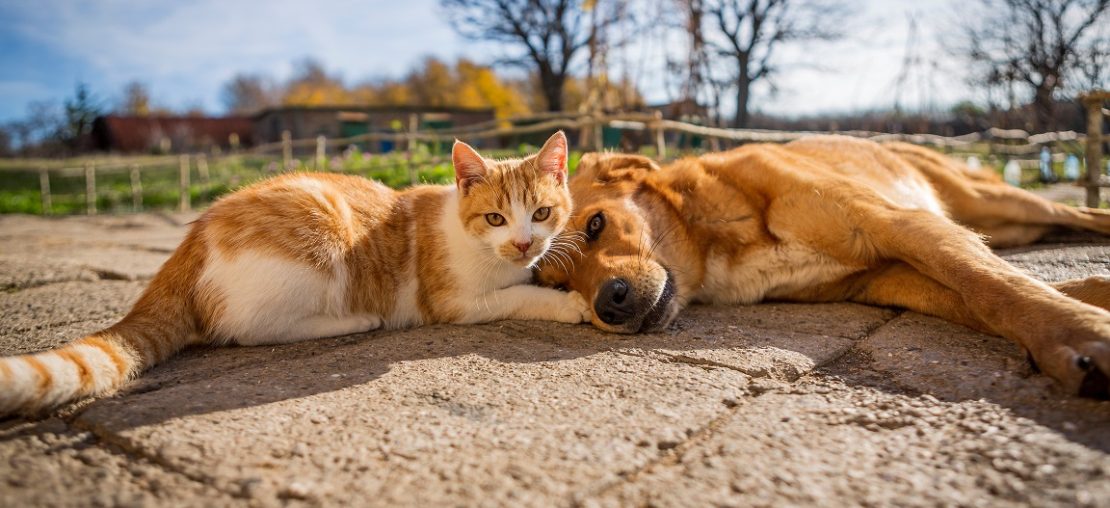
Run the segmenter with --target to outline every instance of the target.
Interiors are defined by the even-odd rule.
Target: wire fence
[[[663,161],[704,150],[715,151],[750,142],[786,142],[827,132],[719,128],[665,119],[659,114],[582,115],[554,113],[507,121],[495,120],[453,129],[417,129],[418,122],[412,121],[408,130],[397,132],[375,132],[350,137],[293,139],[288,131],[283,132],[281,141],[261,144],[244,151],[90,159],[78,165],[55,167],[0,166],[5,181],[0,187],[0,211],[49,214],[141,211],[145,208],[175,208],[184,212],[248,183],[280,172],[304,170],[358,173],[397,187],[425,182],[438,183],[451,180],[450,158],[436,151],[458,138],[475,143],[510,139],[562,130],[578,133],[577,146],[587,150],[604,149],[603,130],[615,130],[630,142],[630,149]],[[1037,156],[1047,147],[1054,163],[1086,150],[1088,176],[1076,182],[1093,192],[1096,207],[1099,187],[1110,186],[1110,181],[1102,172],[1101,129],[1107,97],[1101,95],[1088,99],[1092,137],[1071,131],[1030,134],[1024,131],[997,129],[951,137],[928,134],[909,134],[862,131],[843,131],[835,133],[882,142],[899,141],[932,147],[956,157],[976,156],[997,167],[1014,160],[1023,169],[1036,169],[1041,162]],[[377,142],[388,142],[400,149],[388,154],[368,154],[355,148]],[[532,148],[525,146],[512,150],[501,150],[493,155],[515,155]],[[697,139],[702,147],[692,150],[689,140]]]

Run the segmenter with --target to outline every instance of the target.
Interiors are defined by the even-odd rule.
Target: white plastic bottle
[[[1016,160],[1011,160],[1006,163],[1003,172],[1003,177],[1006,182],[1014,186],[1020,186],[1022,173],[1019,165]]]

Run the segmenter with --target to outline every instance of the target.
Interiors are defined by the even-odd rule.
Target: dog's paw
[[[575,291],[567,292],[563,304],[558,310],[555,320],[561,322],[575,324],[590,320],[592,316],[589,303],[579,292]]]
[[[1032,357],[1035,367],[1059,381],[1068,392],[1084,397],[1106,400],[1110,400],[1110,340],[1095,338],[1084,340],[1069,340],[1044,348],[1038,352],[1033,352]]]

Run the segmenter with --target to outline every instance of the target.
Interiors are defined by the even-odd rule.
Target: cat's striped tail
[[[110,394],[138,374],[175,353],[195,339],[197,328],[192,302],[192,294],[199,266],[195,243],[190,237],[164,265],[127,316],[109,328],[51,350],[30,354],[0,358],[0,418],[13,414],[35,415],[69,402],[85,398]]]

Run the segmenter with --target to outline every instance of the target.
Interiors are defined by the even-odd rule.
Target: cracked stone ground
[[[152,370],[117,396],[67,408],[45,420],[0,422],[0,506],[57,505],[340,505],[682,506],[693,505],[969,505],[1110,506],[1110,403],[1070,398],[1030,370],[1018,348],[1005,341],[919,314],[850,304],[810,305],[769,304],[749,307],[693,307],[666,333],[628,337],[602,334],[589,327],[512,321],[472,327],[438,326],[400,332],[381,332],[281,346],[192,349]],[[182,237],[187,216],[149,214],[118,217],[0,217],[0,354],[37,351],[102,328],[120,317]],[[1041,279],[1055,280],[1110,272],[1110,238],[1063,234],[1041,245],[1002,253],[1012,262]]]

